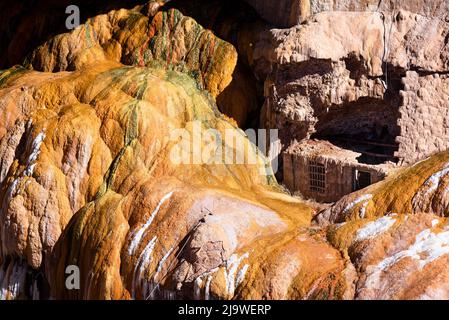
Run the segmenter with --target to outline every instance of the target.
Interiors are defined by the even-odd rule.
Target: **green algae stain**
[[[29,70],[20,65],[17,65],[9,69],[3,70],[0,71],[0,87],[6,86],[8,83],[18,76],[22,75],[27,72],[29,71]]]

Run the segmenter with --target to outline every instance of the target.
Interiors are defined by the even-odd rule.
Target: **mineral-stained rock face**
[[[375,220],[363,221],[355,221],[329,229],[329,239],[347,253],[353,263],[358,275],[358,280],[356,284],[355,299],[448,299],[447,283],[448,279],[448,271],[447,267],[449,234],[446,220],[437,218],[430,214],[404,215],[390,214]]]
[[[5,288],[20,277],[10,275],[11,258],[22,260],[35,270],[45,270],[53,297],[99,298],[147,297],[156,280],[157,269],[162,277],[156,281],[176,293],[177,284],[192,283],[200,276],[226,265],[229,270],[223,269],[227,286],[216,285],[218,291],[211,290],[208,294],[225,298],[233,296],[237,280],[244,281],[244,275],[232,259],[248,253],[248,262],[258,255],[257,246],[262,241],[278,243],[270,238],[276,233],[288,243],[295,226],[307,226],[311,210],[298,202],[274,191],[270,175],[265,173],[265,160],[255,153],[254,165],[232,165],[218,164],[176,165],[176,136],[170,139],[170,130],[184,128],[186,133],[194,133],[195,126],[205,126],[223,132],[227,129],[235,132],[249,154],[253,154],[252,147],[242,134],[218,114],[210,97],[197,90],[194,80],[178,72],[144,68],[129,68],[110,62],[90,66],[81,72],[62,72],[54,74],[12,69],[3,74],[2,107],[7,117],[3,117],[2,158],[2,252],[6,273]],[[82,289],[69,294],[64,285],[65,267],[72,264],[80,266]],[[15,283],[16,287],[10,295],[20,295],[21,284]],[[231,146],[224,146],[223,153],[234,152]],[[335,256],[336,267],[341,261]],[[322,242],[323,248],[333,249]]]
[[[157,12],[158,2],[150,2],[148,11],[149,17],[136,11],[119,10],[95,17],[79,27],[73,32],[57,36],[35,50],[29,58],[29,64],[33,69],[43,71],[59,71],[80,69],[83,65],[107,59],[123,62],[125,64],[143,66],[147,65],[171,67],[177,70],[188,72],[205,88],[215,97],[229,84],[236,61],[236,52],[231,45],[217,38],[209,31],[205,30],[192,19],[184,16],[174,8],[166,12]]]
[[[0,70],[0,299],[400,299],[449,298],[448,274],[448,152],[440,153],[406,168],[395,167],[387,179],[351,194],[318,213],[318,205],[293,197],[276,182],[270,161],[238,126],[258,122],[251,118],[258,110],[260,84],[265,83],[263,125],[280,129],[280,137],[289,154],[299,154],[294,146],[323,145],[307,139],[349,134],[382,136],[381,145],[398,144],[394,156],[407,164],[447,148],[448,57],[446,45],[449,28],[441,11],[445,1],[406,3],[381,0],[379,8],[369,1],[298,1],[248,1],[262,17],[277,25],[295,25],[289,29],[272,29],[244,4],[238,4],[250,18],[230,14],[229,7],[212,2],[200,9],[191,3],[156,1],[120,9],[114,1],[112,9],[100,10],[73,31],[49,37],[28,53],[22,64]],[[67,290],[67,267],[79,267],[80,289]],[[22,28],[52,25],[49,21],[24,20]],[[32,45],[26,40],[21,49],[8,46],[7,61],[13,61],[10,54]],[[358,153],[331,147],[354,160]],[[364,165],[382,176],[386,176],[373,165]],[[305,183],[307,176],[294,180],[294,185]],[[270,17],[270,10],[287,8]],[[220,113],[217,104],[234,119]],[[283,166],[294,172],[294,164]]]
[[[198,90],[198,83],[185,74],[156,67],[123,67],[110,56],[94,55],[102,59],[87,59],[72,72],[44,73],[17,67],[2,72],[1,105],[6,116],[2,118],[2,240],[2,298],[32,297],[23,275],[30,268],[34,284],[42,271],[49,293],[44,292],[43,285],[36,284],[34,296],[61,298],[156,298],[167,297],[222,298],[242,297],[265,298],[311,297],[321,295],[343,297],[346,293],[345,263],[336,250],[327,244],[322,236],[307,236],[312,211],[304,205],[277,191],[265,159],[253,151],[253,147],[237,129],[219,114],[209,94]],[[237,141],[256,162],[246,165],[209,164],[210,158],[203,164],[184,164],[176,162],[176,136],[172,137],[173,130],[182,128],[193,135],[196,126],[215,129],[224,134],[226,129],[236,134]],[[80,266],[82,290],[68,291],[65,286],[65,270],[68,265]],[[45,43],[33,56],[30,63],[40,61],[42,69],[56,60],[45,60],[49,55],[40,56],[46,47]],[[264,275],[270,263],[283,258],[282,270],[291,270],[286,274],[275,271]],[[82,49],[70,52],[74,62],[90,50]],[[219,143],[225,153],[234,153],[236,148]],[[309,242],[315,249],[302,250]],[[324,260],[314,253],[322,249]],[[313,258],[323,267],[315,269]],[[66,69],[62,60],[56,69]],[[69,38],[80,31],[76,29],[72,34],[62,35]],[[194,154],[194,150],[186,149],[187,155]],[[306,272],[307,278],[296,276]],[[335,285],[342,289],[334,293]],[[299,234],[297,227],[305,228]]]
[[[328,240],[347,255],[357,271],[358,279],[356,283],[355,298],[360,299],[447,299],[447,272],[448,244],[447,209],[448,153],[445,152],[398,173],[384,181],[355,194],[344,198],[329,209],[318,215],[317,220],[324,224],[333,223],[328,228]]]
[[[443,217],[448,216],[448,212],[447,198],[449,171],[447,162],[448,158],[448,153],[444,152],[424,161],[420,162],[406,169],[400,170],[384,181],[352,194],[343,198],[330,208],[319,215],[318,220],[323,222],[326,221],[337,223],[357,217],[363,218],[367,217],[371,218],[391,212],[396,213],[416,213],[428,212]]]

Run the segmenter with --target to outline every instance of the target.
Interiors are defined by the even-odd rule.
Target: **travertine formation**
[[[217,38],[209,31],[204,29],[191,18],[183,16],[178,10],[157,11],[160,4],[156,2],[150,2],[147,14],[151,16],[149,17],[136,11],[119,10],[103,15],[97,16],[72,32],[57,36],[36,49],[28,59],[28,65],[35,70],[50,72],[81,69],[84,65],[108,59],[130,65],[143,66],[164,67],[187,73],[193,77],[200,86],[206,89],[215,97],[229,84],[236,63],[237,55],[234,48],[228,43]]]
[[[447,222],[448,206],[448,183],[449,174],[448,163],[449,157],[447,151],[397,173],[384,181],[342,199],[333,206],[317,216],[316,220],[323,225],[328,225],[328,238],[331,243],[349,257],[357,271],[358,279],[356,286],[355,298],[360,299],[447,299],[447,263],[449,243]]]
[[[446,219],[441,219],[429,214],[405,215],[398,215],[393,213],[374,220],[365,220],[349,222],[335,226],[327,231],[330,241],[348,255],[357,271],[357,278],[355,294],[355,299],[418,299],[422,300],[437,299],[448,299],[448,271],[447,267],[449,235]]]
[[[338,223],[348,219],[354,219],[361,215],[361,217],[377,217],[386,213],[401,213],[416,214],[425,212],[431,214],[443,217],[447,216],[448,212],[447,204],[449,169],[447,162],[448,153],[444,152],[436,155],[427,160],[418,163],[406,169],[403,169],[395,173],[386,180],[344,197],[333,206],[320,214],[317,219],[322,223],[329,221],[333,223]]]
[[[279,26],[293,26],[289,29],[274,29],[245,6],[241,17],[217,0],[199,8],[188,1],[153,1],[128,8],[114,7],[90,18],[75,30],[50,37],[29,53],[22,63],[0,72],[0,299],[445,299],[449,297],[449,240],[448,221],[449,152],[435,153],[447,148],[448,66],[447,40],[449,28],[442,11],[447,2],[401,1],[277,1],[248,1],[262,17]],[[376,147],[398,147],[385,156],[413,165],[401,167],[392,163],[358,164],[357,169],[374,171],[382,179],[386,174],[382,168],[394,166],[385,180],[353,193],[325,208],[289,194],[276,180],[269,162],[238,126],[250,123],[259,110],[260,88],[264,85],[264,104],[261,125],[279,129],[284,152],[284,177],[294,185],[307,185],[307,175],[288,176],[302,171],[294,166],[295,160],[313,155],[315,160],[333,160],[349,182],[351,167],[342,166],[338,157],[344,157],[351,166],[363,155],[376,157],[376,153],[351,151],[348,136],[377,138]],[[80,288],[71,290],[65,285],[69,266],[80,268]],[[338,135],[343,148],[325,141]],[[270,11],[281,6],[287,9],[270,16]],[[225,161],[243,155],[243,162]],[[34,24],[25,18],[24,30]],[[35,20],[37,27],[48,23]]]
[[[195,126],[214,128],[225,134],[225,130],[234,131],[239,144],[251,155],[254,148],[238,130],[219,114],[209,95],[198,90],[194,80],[181,73],[159,69],[124,67],[112,61],[107,61],[76,72],[42,73],[20,69],[11,69],[2,74],[3,83],[1,104],[6,117],[2,118],[2,200],[1,251],[6,270],[13,263],[25,263],[31,268],[45,273],[54,297],[102,298],[145,297],[149,292],[140,290],[142,281],[148,284],[158,266],[158,261],[173,247],[170,263],[182,258],[198,270],[191,275],[177,276],[180,283],[189,282],[203,272],[220,266],[239,250],[249,246],[254,238],[290,231],[295,224],[304,225],[310,218],[310,209],[281,194],[277,194],[264,159],[254,153],[256,164],[240,165],[213,164],[214,154],[205,153],[204,165],[176,164],[178,136],[173,136],[173,130],[183,128],[186,133],[195,134]],[[64,287],[65,267],[72,264],[80,266],[82,291],[67,292]],[[6,271],[6,277],[15,285],[10,294],[20,295],[20,284]],[[197,245],[203,247],[204,255],[198,263],[192,256]],[[239,215],[239,209],[247,219],[226,219],[226,214]],[[218,142],[224,153],[234,153],[233,147]],[[191,242],[181,251],[181,244],[191,234]],[[223,228],[221,237],[217,232],[217,227]],[[288,216],[279,216],[284,211],[289,212]],[[158,229],[161,235],[153,234]]]
[[[81,44],[80,50],[54,64],[51,53],[41,54],[50,46],[46,43],[33,54],[30,64],[37,68],[64,69],[65,61],[84,61],[73,65],[74,71],[39,72],[17,67],[4,71],[1,76],[2,131],[2,210],[1,214],[2,298],[137,298],[190,297],[203,298],[262,297],[269,298],[298,297],[330,290],[337,283],[344,287],[345,279],[340,273],[346,266],[337,251],[326,243],[322,237],[297,240],[297,227],[303,227],[302,235],[307,236],[312,210],[298,201],[280,193],[264,157],[255,152],[255,148],[238,129],[217,110],[210,92],[199,90],[198,80],[164,65],[126,67],[109,55],[88,56],[93,47],[83,47],[79,37],[71,43],[71,37],[83,30],[83,26],[73,32],[59,37],[61,43]],[[215,164],[216,154],[205,153],[199,164],[178,163],[176,148],[179,137],[173,134],[175,129],[184,129],[183,134],[195,134],[195,127],[233,132],[239,146],[255,160],[254,164],[241,165]],[[285,269],[294,261],[297,273],[293,272],[280,284],[278,271],[262,276],[269,262],[259,256],[278,261],[285,245],[295,259],[285,258]],[[80,266],[81,290],[69,291],[65,286],[65,270],[68,265]],[[310,263],[318,249],[329,254],[319,270]],[[226,154],[240,152],[234,145],[216,141],[213,150],[220,146]],[[313,244],[315,250],[303,251],[304,242]],[[295,275],[307,271],[310,276],[306,279]],[[310,281],[319,282],[323,287],[312,288]],[[183,150],[195,157],[195,149]],[[343,296],[344,290],[335,296]]]

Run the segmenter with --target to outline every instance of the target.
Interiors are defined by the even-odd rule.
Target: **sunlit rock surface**
[[[349,195],[319,213],[315,204],[293,197],[277,183],[269,161],[237,126],[246,123],[257,110],[259,84],[265,83],[265,112],[276,97],[274,128],[284,129],[285,119],[296,124],[294,134],[307,136],[316,105],[319,111],[363,98],[383,99],[387,87],[397,84],[385,79],[385,62],[406,73],[402,95],[410,109],[438,109],[447,105],[447,21],[439,8],[416,0],[393,18],[376,12],[317,12],[339,10],[366,10],[361,1],[341,1],[332,6],[325,1],[281,1],[302,6],[287,24],[305,23],[288,29],[273,29],[257,17],[249,21],[218,14],[210,17],[214,32],[187,14],[198,9],[166,7],[162,0],[130,8],[114,8],[92,17],[72,32],[49,37],[28,53],[22,64],[0,71],[0,299],[421,299],[445,299],[449,297],[448,244],[448,212],[449,158],[447,151],[396,172],[386,180]],[[66,267],[72,265],[80,267],[80,290],[66,290]],[[225,156],[244,153],[244,164],[222,162]],[[385,53],[385,22],[393,30]],[[444,148],[444,141],[421,151],[432,153]],[[264,18],[265,1],[252,6]],[[214,138],[232,133],[235,144]],[[45,22],[24,20],[23,30]],[[382,1],[379,11],[397,12]],[[208,138],[197,135],[198,129],[209,132]],[[188,137],[189,145],[180,144],[181,138]]]
[[[319,214],[315,219],[322,225],[327,225],[327,237],[331,244],[349,258],[357,271],[355,299],[447,299],[448,295],[447,281],[448,273],[447,262],[449,250],[447,218],[447,195],[448,175],[447,162],[449,158],[447,152],[435,156],[408,169],[402,170],[386,180],[344,198],[325,211]]]
[[[410,214],[425,213],[434,214],[441,217],[447,216],[448,212],[449,170],[449,155],[446,151],[423,161],[417,163],[409,168],[400,170],[384,181],[378,183],[360,191],[353,193],[343,198],[333,206],[322,213],[318,216],[318,220],[339,223],[356,217],[365,218],[369,218],[378,217],[390,213],[397,213]]]

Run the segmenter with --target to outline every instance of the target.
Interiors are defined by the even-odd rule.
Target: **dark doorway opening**
[[[353,183],[353,191],[356,191],[362,189],[371,185],[371,174],[370,172],[362,171],[355,169],[353,172],[353,178],[354,176]]]

